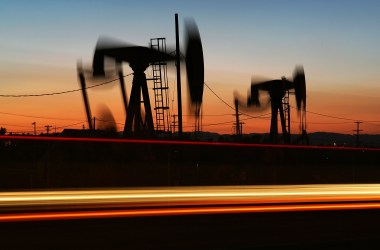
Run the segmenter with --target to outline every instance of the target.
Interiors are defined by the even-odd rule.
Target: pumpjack
[[[280,115],[281,125],[284,143],[290,144],[290,132],[286,128],[286,124],[283,103],[283,99],[287,91],[294,90],[297,108],[302,117],[302,135],[305,136],[306,131],[304,121],[306,106],[306,82],[303,67],[299,66],[295,70],[293,76],[293,80],[291,81],[286,78],[272,80],[260,82],[251,82],[250,94],[247,100],[247,105],[248,107],[252,106],[261,107],[260,94],[264,92],[269,95],[270,99],[271,109],[270,141],[272,143],[279,143],[278,128],[278,114]],[[238,103],[236,97],[234,103]],[[237,118],[238,120],[238,113]]]
[[[101,37],[97,43],[94,54],[92,68],[92,75],[96,78],[103,78],[107,76],[107,72],[104,65],[111,60],[119,71],[119,76],[121,83],[124,104],[126,111],[126,120],[123,133],[124,137],[154,137],[154,124],[149,96],[147,81],[145,71],[152,63],[177,60],[178,67],[179,69],[179,48],[176,56],[151,48],[141,46],[137,46],[117,41],[109,38]],[[204,84],[204,70],[203,53],[201,41],[198,29],[194,21],[188,20],[185,27],[185,34],[186,38],[185,45],[185,58],[190,98],[190,106],[195,106],[195,113],[196,117],[200,117],[200,108],[202,103]],[[133,72],[133,77],[132,88],[128,104],[124,84],[121,63],[128,63]],[[79,66],[78,70],[81,87],[85,105],[87,118],[91,130],[93,127],[89,103],[87,97],[86,86],[83,71]],[[181,115],[182,106],[179,102],[178,108]],[[178,87],[178,96],[181,96],[180,89]]]

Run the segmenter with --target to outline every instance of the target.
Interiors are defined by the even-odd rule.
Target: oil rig
[[[307,144],[306,119],[306,83],[304,71],[302,66],[297,66],[294,71],[292,81],[284,77],[283,78],[260,82],[254,82],[252,79],[250,93],[247,99],[246,105],[240,101],[236,95],[234,100],[236,113],[236,134],[241,134],[241,129],[239,117],[239,106],[245,106],[250,107],[252,106],[261,107],[262,105],[260,98],[261,95],[268,95],[271,108],[271,119],[269,139],[270,143],[276,144],[280,143],[278,129],[278,114],[280,117],[283,143],[287,144],[291,144],[291,136],[290,132],[291,124],[291,118],[290,114],[291,110],[291,106],[289,100],[290,95],[295,95],[297,108],[300,119],[301,138],[297,140]]]
[[[105,37],[99,37],[95,49],[91,68],[89,77],[99,79],[105,79],[116,72],[120,82],[120,87],[126,116],[124,125],[123,138],[162,138],[169,134],[173,134],[173,128],[170,124],[169,89],[167,72],[168,68],[168,62],[174,61],[176,66],[177,80],[177,106],[178,128],[178,138],[182,139],[183,128],[182,119],[181,65],[182,61],[186,64],[187,81],[191,106],[195,119],[195,132],[200,131],[201,107],[203,101],[204,79],[204,65],[202,44],[198,28],[193,20],[185,21],[185,51],[181,54],[179,39],[178,17],[176,13],[175,18],[176,44],[175,53],[168,53],[165,38],[151,38],[149,47],[133,45]],[[293,74],[293,79],[283,78],[260,82],[251,82],[250,93],[245,104],[235,96],[235,134],[242,136],[242,123],[239,118],[239,106],[250,107],[261,107],[260,97],[268,95],[271,108],[271,120],[269,138],[269,142],[276,144],[280,143],[291,144],[291,107],[289,100],[291,95],[295,96],[297,109],[300,119],[300,126],[301,136],[298,140],[307,145],[306,118],[306,83],[304,71],[302,66],[297,66]],[[92,117],[87,93],[86,76],[82,67],[78,65],[78,73],[86,114],[89,130],[95,130],[95,122]],[[132,88],[128,99],[122,69],[123,63],[127,63],[133,72]],[[147,83],[152,81],[154,101],[151,102]],[[282,137],[279,137],[278,128],[278,117],[280,118]],[[147,79],[145,72],[150,68],[152,77]]]
[[[182,136],[182,111],[180,66],[182,61],[186,63],[187,81],[190,99],[190,104],[194,111],[197,120],[201,119],[200,114],[203,96],[204,74],[204,67],[202,45],[198,29],[196,23],[189,19],[185,24],[185,59],[181,58],[182,54],[180,50],[179,40],[178,15],[175,15],[176,31],[176,45],[175,56],[167,52],[166,43],[166,38],[151,38],[149,47],[138,46],[117,42],[111,39],[102,37],[98,39],[94,54],[91,73],[91,77],[98,78],[105,78],[110,73],[105,62],[113,61],[114,65],[113,71],[117,70],[121,89],[126,116],[123,134],[125,138],[152,138],[158,135],[170,132],[169,113],[167,66],[167,62],[172,61],[176,61],[177,75],[178,127],[178,135],[181,140]],[[78,72],[80,84],[82,91],[88,126],[92,131],[94,127],[89,101],[87,95],[87,89],[84,71],[82,67],[78,67]],[[133,72],[132,88],[130,92],[129,102],[128,99],[122,69],[122,63],[128,63]],[[154,124],[153,114],[148,89],[148,81],[153,81],[154,104],[155,118],[156,124]],[[152,78],[147,78],[145,72],[149,68],[151,68],[152,74]]]

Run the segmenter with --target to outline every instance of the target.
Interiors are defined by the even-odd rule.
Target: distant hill
[[[309,134],[310,142],[313,145],[329,145],[350,146],[355,146],[356,144],[356,135],[341,134],[337,133],[321,132],[315,132],[317,133],[313,133]],[[359,139],[360,146],[371,147],[380,147],[380,135],[378,135],[360,134]]]
[[[345,134],[326,132],[316,132],[308,134],[309,138],[310,145],[314,145],[349,146],[356,146],[356,135]],[[238,140],[235,135],[221,134],[214,133],[210,132],[201,132],[198,137],[198,140],[203,141],[226,142],[232,142]],[[380,135],[361,134],[359,137],[360,146],[367,147],[380,147]],[[259,143],[263,143],[268,142],[269,134],[265,133],[266,134],[244,134],[239,141],[246,142]],[[194,133],[183,133],[189,138],[194,138]],[[299,135],[292,135],[292,141],[296,141]]]
[[[269,143],[269,134],[267,133],[257,134],[259,133],[245,134],[239,138],[235,135],[227,134],[220,134],[206,131],[204,132],[199,132],[196,139],[194,132],[183,132],[183,140],[193,140],[215,142],[233,142],[256,143]],[[308,134],[310,145],[343,146],[347,146],[349,147],[356,146],[356,135],[344,134],[328,132],[316,132]],[[71,129],[66,129],[59,135],[70,137],[122,137],[122,132],[118,134],[100,130],[95,131]],[[367,147],[376,147],[380,148],[380,134],[373,135],[367,134],[360,134],[359,138],[360,146]],[[300,136],[294,133],[291,137],[291,141],[295,143]],[[176,137],[175,133],[174,137]]]

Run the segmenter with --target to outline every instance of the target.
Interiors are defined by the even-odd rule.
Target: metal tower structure
[[[290,143],[291,129],[291,112],[289,100],[290,100],[290,94],[295,94],[289,89],[287,89],[283,98],[282,101],[283,108],[285,121],[285,126],[287,133],[287,135],[285,135],[289,138],[284,138],[284,140],[289,140]],[[282,80],[286,80],[286,78],[282,76]]]
[[[160,59],[155,62],[151,63],[152,73],[153,77],[152,79],[154,84],[153,88],[155,101],[155,107],[154,107],[156,118],[156,133],[168,132],[170,127],[169,116],[169,104],[168,85],[167,68],[167,64],[165,60],[160,60]],[[166,54],[166,38],[152,38],[150,42],[151,49],[154,49],[165,54]]]
[[[284,138],[286,141],[287,139],[290,144],[291,140],[291,106],[289,102],[290,98],[290,95],[294,95],[296,94],[294,89],[287,89],[284,96],[282,100],[283,110],[284,111],[285,123],[287,134],[287,138]],[[309,141],[306,129],[306,104],[299,109],[299,121],[300,137],[296,139],[293,143],[300,143],[305,145],[309,145]],[[286,81],[286,78],[282,76],[282,80]]]

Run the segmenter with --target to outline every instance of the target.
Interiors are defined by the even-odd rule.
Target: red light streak
[[[217,142],[205,142],[183,141],[156,140],[129,139],[107,138],[90,138],[68,137],[29,136],[15,136],[3,135],[5,136],[0,136],[0,140],[25,140],[48,141],[78,142],[89,142],[110,143],[145,144],[172,145],[185,145],[208,146],[237,147],[260,148],[268,148],[291,149],[316,149],[337,150],[360,151],[380,151],[380,148],[349,147],[335,146],[315,146],[293,145],[266,144],[257,144],[239,143]]]
[[[316,204],[294,205],[259,206],[250,206],[214,207],[180,208],[170,208],[123,210],[86,211],[71,211],[39,213],[9,214],[0,215],[0,222],[38,221],[47,220],[65,220],[111,218],[134,217],[163,216],[178,216],[191,215],[214,214],[225,214],[248,213],[265,213],[288,212],[316,211],[339,210],[352,210],[375,209],[380,209],[380,203],[357,203],[355,204]]]

